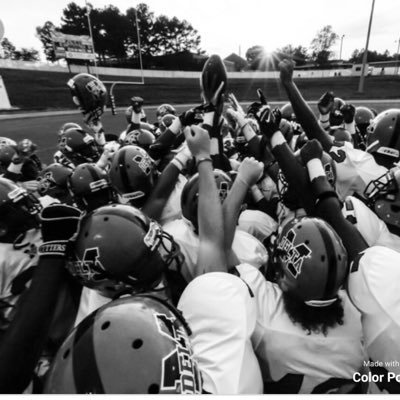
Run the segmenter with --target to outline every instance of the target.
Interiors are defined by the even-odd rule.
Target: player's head
[[[68,178],[72,173],[72,170],[58,163],[53,163],[48,166],[41,171],[37,179],[39,184],[37,190],[40,195],[43,196],[47,195],[55,198],[59,200],[63,203],[70,203],[71,199],[67,184]]]
[[[115,203],[117,202],[116,195],[112,187],[107,172],[91,163],[86,163],[78,165],[71,175],[68,180],[68,187],[72,194],[74,200],[78,207],[89,212],[95,209],[108,204]]]
[[[335,141],[342,142],[348,142],[352,143],[353,141],[352,136],[349,131],[340,126],[336,127],[334,127],[334,128],[330,130],[330,133],[333,137]]]
[[[33,228],[38,228],[39,224],[39,213],[41,210],[41,206],[37,198],[22,188],[18,186],[13,182],[4,178],[0,178],[0,242],[7,243],[13,242],[19,235]]]
[[[282,170],[279,170],[278,175],[278,179],[277,188],[280,201],[287,207],[291,210],[295,210],[302,207],[301,200],[296,192],[288,183],[284,175]],[[329,154],[325,152],[323,152],[321,160],[324,169],[328,180],[334,188],[335,187],[336,181],[336,167],[334,162]],[[297,162],[297,167],[300,168],[307,169],[303,162],[300,155],[299,149],[295,154]]]
[[[124,145],[122,146],[133,145],[138,146],[146,150],[147,151],[150,146],[150,145],[154,143],[155,139],[154,135],[149,131],[145,129],[136,129],[131,131],[126,134],[122,144]]]
[[[367,151],[373,155],[377,163],[386,167],[389,168],[400,159],[400,109],[389,109],[378,114],[371,122],[367,129],[367,136],[366,141],[367,147]]]
[[[12,160],[13,156],[15,156],[17,152],[15,148],[15,147],[9,145],[5,145],[0,147],[0,173],[5,173]]]
[[[292,106],[291,103],[286,103],[280,110],[283,118],[289,121],[296,121],[296,116],[295,114]]]
[[[175,115],[171,114],[165,114],[161,119],[159,123],[159,128],[161,132],[163,134],[177,117]]]
[[[186,183],[182,191],[181,198],[181,204],[182,214],[185,219],[190,222],[196,233],[198,230],[198,207],[199,185],[199,174],[195,173]],[[225,200],[232,185],[232,180],[226,173],[216,168],[213,172],[217,188],[218,193],[221,203]]]
[[[68,130],[71,129],[82,129],[82,128],[79,124],[71,122],[67,122],[62,125],[57,133],[57,134],[59,137]]]
[[[110,302],[87,317],[70,333],[58,351],[49,371],[44,392],[50,394],[200,394],[202,384],[200,371],[194,358],[190,340],[191,331],[180,312],[168,303],[156,297],[141,295],[121,299]]]
[[[299,323],[307,330],[322,330],[325,334],[327,328],[339,322],[342,314],[336,315],[337,310],[335,303],[339,302],[338,293],[344,282],[348,272],[347,259],[347,254],[340,238],[329,224],[318,218],[303,217],[294,219],[285,224],[277,238],[273,255],[273,261],[277,274],[277,282],[284,294],[285,305],[291,319]],[[332,306],[335,311],[330,319],[328,308]]]
[[[156,115],[159,122],[161,122],[162,117],[165,115],[169,114],[176,115],[176,110],[172,105],[168,104],[162,104],[157,108]]]
[[[392,232],[398,235],[400,234],[400,167],[395,167],[379,178],[370,182],[364,191],[364,195],[373,211],[384,221]]]
[[[83,130],[79,129],[69,129],[61,135],[58,146],[59,150],[71,161],[76,165],[88,162],[95,162],[100,158],[100,153],[96,145],[94,138]]]
[[[111,183],[123,200],[138,208],[142,207],[153,189],[155,181],[156,173],[155,163],[145,150],[137,146],[129,145],[118,150],[114,156],[111,165],[109,173]]]
[[[93,118],[98,118],[103,114],[107,100],[107,91],[103,83],[97,78],[89,74],[84,73],[80,73],[69,80],[67,84],[71,91],[73,102],[79,107],[83,114],[89,115]]]
[[[374,118],[375,117],[372,111],[368,108],[363,106],[358,106],[360,107],[356,107],[355,116],[355,123],[360,132],[364,139],[367,133],[367,129],[369,125]]]
[[[160,284],[169,265],[180,256],[179,248],[170,236],[155,222],[146,217],[141,211],[129,205],[114,204],[98,208],[88,215],[82,222],[79,234],[72,248],[68,269],[82,284],[99,292],[104,296],[111,297],[122,291],[142,292],[154,289]]]

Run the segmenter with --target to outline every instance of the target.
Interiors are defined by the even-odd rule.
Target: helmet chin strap
[[[307,306],[314,307],[318,308],[325,307],[329,306],[338,300],[338,297],[334,297],[336,298],[325,300],[313,300],[305,301],[305,303]]]

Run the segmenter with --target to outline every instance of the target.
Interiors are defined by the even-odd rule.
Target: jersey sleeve
[[[351,143],[347,142],[334,142],[329,152],[330,155],[335,162],[337,175],[336,185],[336,189],[340,198],[343,199],[347,196],[357,193],[361,196],[364,196],[364,191],[369,182],[378,178],[387,172],[386,168],[377,164],[371,154],[361,150],[355,149]]]
[[[178,304],[192,331],[191,341],[203,378],[203,389],[207,392],[213,394],[262,394],[263,386],[260,368],[252,347],[251,336],[255,328],[256,320],[256,303],[247,284],[238,277],[227,273],[214,272],[200,276],[191,282],[184,291]]]

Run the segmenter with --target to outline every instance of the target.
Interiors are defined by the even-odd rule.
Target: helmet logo
[[[14,202],[17,202],[21,200],[25,197],[26,193],[26,191],[22,188],[19,187],[15,189],[8,193],[8,197]]]
[[[99,82],[97,80],[93,80],[89,82],[88,82],[86,86],[86,89],[93,95],[97,97],[100,97],[103,92],[103,89]]]
[[[51,171],[49,171],[41,177],[38,178],[39,188],[39,192],[41,193],[45,193],[48,191],[52,184],[55,184],[55,181],[53,175]]]
[[[105,269],[99,259],[100,255],[99,248],[95,247],[96,248],[89,248],[85,250],[82,260],[78,258],[72,262],[68,263],[67,267],[70,272],[73,276],[77,276],[81,278],[87,282],[93,282],[100,281],[105,279]]]
[[[229,187],[228,182],[221,182],[219,186],[219,196],[221,203],[225,200],[227,196],[229,191]]]
[[[103,189],[108,188],[109,186],[108,182],[104,179],[99,179],[101,180],[95,181],[90,183],[89,186],[92,192],[94,192]]]
[[[133,159],[134,163],[135,161],[139,167],[146,175],[150,175],[150,174],[152,170],[152,163],[151,158],[145,155],[136,155]]]
[[[333,172],[332,167],[330,163],[328,163],[324,165],[324,169],[326,174],[326,176],[329,182],[333,186],[335,181]]]
[[[283,251],[281,258],[286,267],[295,279],[297,279],[298,275],[301,274],[302,265],[305,258],[311,258],[312,250],[304,243],[299,244],[295,246],[293,243],[296,237],[296,232],[291,228],[284,237],[280,241],[278,245],[278,249]]]
[[[154,222],[150,222],[149,230],[148,231],[143,240],[147,247],[149,247],[152,252],[156,248],[157,248],[160,242],[161,235],[162,231],[160,226],[156,223]]]
[[[175,322],[176,318],[157,313],[154,315],[158,329],[161,335],[166,336],[175,343],[175,349],[170,354],[163,358],[162,363],[162,367],[160,391],[165,393],[166,391],[179,392],[183,394],[197,394],[201,393],[200,386],[200,378],[197,372],[198,371],[196,363],[193,358],[187,335],[183,327],[178,326]]]

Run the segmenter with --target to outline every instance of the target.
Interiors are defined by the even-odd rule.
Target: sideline
[[[16,113],[4,114],[0,114],[0,120],[7,120],[29,118],[38,118],[50,116],[75,115],[79,115],[82,113],[78,110],[71,110],[70,109],[66,110],[48,111],[36,112]],[[369,100],[361,99],[346,100],[346,102],[354,104],[382,103],[393,104],[397,104],[398,108],[400,108],[400,99],[387,99],[389,100],[381,99],[367,99]],[[187,108],[199,105],[199,103],[193,103],[189,104],[174,104],[175,108]],[[271,101],[270,104],[273,105],[284,105],[289,101]],[[147,110],[156,110],[158,106],[150,105],[144,107]],[[125,111],[126,107],[117,107],[116,110],[120,112],[121,111]],[[317,101],[308,101],[308,104],[317,104]],[[240,102],[244,105],[248,105],[253,102]],[[106,108],[106,112],[111,112],[111,108]]]

